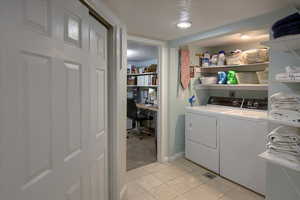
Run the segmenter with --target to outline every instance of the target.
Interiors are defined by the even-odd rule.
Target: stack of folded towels
[[[280,126],[268,134],[268,139],[267,148],[269,152],[288,160],[294,162],[299,162],[300,160],[300,129],[298,128],[284,126]]]
[[[286,72],[277,74],[275,78],[277,79],[275,80],[282,81],[300,81],[300,67],[289,66],[288,65],[285,69]]]
[[[269,115],[271,119],[273,119],[283,121],[300,127],[300,96],[295,94],[288,94],[280,92],[275,94],[270,97],[270,110]]]

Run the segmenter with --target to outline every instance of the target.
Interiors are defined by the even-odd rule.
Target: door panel
[[[95,164],[94,162],[92,168],[91,172],[92,176],[91,185],[92,191],[91,189],[92,196],[91,200],[102,200],[106,199],[106,194],[107,196],[105,189],[105,175],[105,159],[104,155],[102,155],[96,160]]]
[[[104,101],[105,93],[105,71],[103,70],[96,69],[96,77],[97,83],[96,81],[97,91],[97,123],[97,133],[96,137],[99,137],[102,133],[104,131],[105,125],[104,117],[105,113]]]
[[[81,66],[77,64],[69,63],[64,62],[66,76],[65,80],[66,88],[66,103],[67,123],[67,127],[66,137],[67,135],[66,142],[67,140],[66,149],[66,156],[69,157],[76,154],[76,152],[80,152],[82,147],[81,136],[82,138],[81,125],[81,101],[80,97],[81,91]]]
[[[107,153],[107,63],[106,52],[107,46],[106,42],[107,38],[107,31],[105,27],[98,22],[98,21],[91,17],[90,20],[90,45],[89,45],[91,56],[90,54],[91,70],[90,74],[91,78],[91,88],[92,92],[91,105],[91,109],[96,112],[92,113],[92,118],[96,118],[96,121],[91,121],[92,133],[91,142],[92,152],[91,156],[92,162],[91,172],[93,173],[93,177],[91,182],[92,194],[92,200],[100,200],[107,199]]]
[[[0,1],[1,10],[0,16],[4,21],[0,31],[0,73],[0,90],[2,98],[0,102],[1,113],[0,140],[1,147],[0,162],[0,185],[1,199],[14,200],[88,200],[92,198],[99,200],[107,200],[107,116],[106,106],[107,91],[106,40],[107,30],[99,23],[91,20],[89,12],[78,0],[23,0],[21,4],[19,0]],[[98,193],[96,197],[89,193],[93,190]],[[91,30],[94,30],[94,39],[90,38]]]
[[[40,180],[45,178],[52,170],[52,160],[51,156],[52,152],[52,144],[51,140],[52,136],[51,123],[52,125],[51,106],[50,98],[51,94],[51,63],[49,58],[38,55],[22,54],[23,59],[22,63],[19,67],[18,73],[23,75],[20,78],[20,87],[23,91],[19,93],[22,111],[22,116],[20,120],[22,124],[22,137],[24,149],[25,163],[24,184],[22,188],[25,189],[29,187]]]
[[[49,34],[51,29],[51,1],[49,0],[24,0],[23,3],[23,7],[24,11],[23,13],[25,25],[31,26],[31,29],[34,29],[42,33]]]

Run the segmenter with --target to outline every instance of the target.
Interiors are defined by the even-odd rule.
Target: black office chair
[[[140,139],[143,139],[142,133],[141,132],[140,125],[142,121],[152,120],[155,119],[151,116],[148,116],[145,112],[139,111],[134,100],[135,99],[127,99],[127,117],[130,119],[134,120],[136,125],[135,128],[140,135]]]

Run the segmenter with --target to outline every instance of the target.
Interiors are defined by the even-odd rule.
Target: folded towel
[[[270,98],[272,102],[273,101],[284,101],[288,100],[298,102],[300,102],[300,96],[295,94],[288,94],[280,92],[278,93],[273,94]]]
[[[275,94],[270,97],[271,110],[288,110],[300,112],[300,97],[299,95],[291,94],[286,94],[281,92]],[[283,77],[285,76],[280,76]]]
[[[278,110],[272,109],[274,110],[269,111],[269,116],[274,119],[277,120],[288,122],[300,125],[300,113],[299,111],[283,110]]]
[[[278,21],[272,26],[273,36],[275,38],[276,38],[288,35],[299,34],[300,32],[300,15],[299,13],[295,13],[282,19]]]
[[[283,145],[287,143],[292,144],[299,144],[300,142],[300,137],[294,136],[282,136],[278,134],[269,134],[268,136],[268,140],[274,144],[278,144],[279,145],[283,144]]]
[[[268,134],[267,139],[268,137],[268,142],[266,146],[267,150],[271,152],[275,153],[281,157],[292,161],[300,161],[300,131],[298,128],[286,126],[279,126]]]
[[[279,81],[297,81],[295,80],[299,81],[300,79],[300,73],[278,73],[280,74],[276,74],[275,79]]]
[[[273,31],[273,36],[274,38],[278,38],[284,36],[298,34],[300,33],[300,19],[299,21],[293,22],[292,22],[288,24],[283,25],[277,28],[274,28]]]
[[[291,111],[300,112],[300,105],[298,104],[292,103],[286,102],[288,103],[275,103],[271,104],[270,108],[272,109],[270,110],[280,110],[278,111],[282,110]]]
[[[300,73],[300,67],[292,66],[286,66],[285,69],[287,73],[293,73],[291,74],[296,73]]]
[[[288,24],[292,22],[296,22],[300,20],[300,15],[299,13],[295,13],[290,15],[286,17],[285,17],[273,24],[272,29],[272,30],[277,28],[283,25]]]
[[[268,143],[267,145],[267,149],[270,149],[278,152],[287,154],[298,157],[300,158],[300,146],[298,145],[275,145],[271,143]]]

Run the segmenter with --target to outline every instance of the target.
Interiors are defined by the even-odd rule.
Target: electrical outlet
[[[230,97],[234,98],[236,94],[235,95],[235,91],[229,91],[229,97]]]

